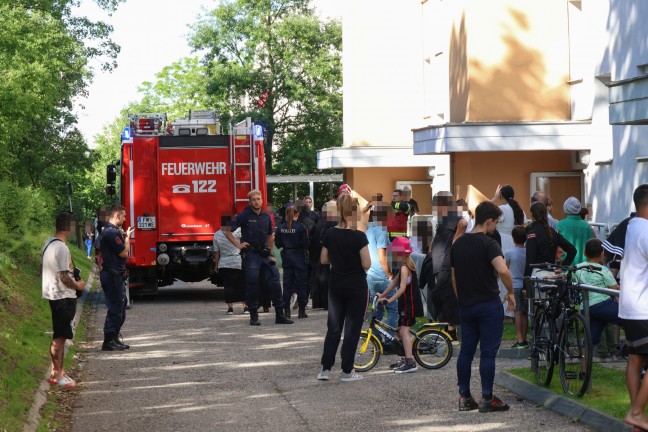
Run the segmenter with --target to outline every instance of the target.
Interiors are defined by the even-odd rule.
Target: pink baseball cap
[[[409,239],[405,237],[397,237],[392,240],[391,246],[391,251],[394,253],[404,254],[408,255],[412,253],[411,245]]]
[[[352,191],[351,187],[347,184],[344,184],[340,186],[338,192],[338,196],[339,196],[345,193],[347,194],[351,194],[352,192]]]

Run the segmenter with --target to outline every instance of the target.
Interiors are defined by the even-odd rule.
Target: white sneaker
[[[323,370],[318,374],[317,378],[318,380],[327,381],[330,379],[330,370]]]
[[[353,370],[348,374],[343,372],[341,375],[340,381],[346,382],[357,381],[363,379],[363,376],[360,375],[355,372],[355,370]]]

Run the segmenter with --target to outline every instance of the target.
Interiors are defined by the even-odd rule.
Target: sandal
[[[52,376],[51,376],[47,378],[48,383],[51,385],[57,385],[58,383],[58,379]]]
[[[70,389],[75,387],[76,386],[76,382],[68,376],[65,376],[58,380],[58,386],[64,389]]]

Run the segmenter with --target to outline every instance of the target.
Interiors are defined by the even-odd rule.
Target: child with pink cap
[[[396,364],[395,373],[409,373],[418,371],[413,356],[410,335],[410,327],[415,324],[417,317],[423,316],[423,310],[415,264],[410,255],[413,251],[409,240],[404,237],[395,237],[390,247],[394,261],[402,263],[400,269],[393,279],[388,288],[382,293],[378,295],[381,303],[385,304],[399,301],[399,310],[400,314],[399,323],[399,332],[406,356]],[[385,298],[398,283],[399,288],[391,298]]]

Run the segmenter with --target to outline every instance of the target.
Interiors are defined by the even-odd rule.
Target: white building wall
[[[648,2],[644,0],[610,0],[610,11],[608,19],[609,45],[608,49],[610,57],[611,73],[611,81],[619,81],[643,75],[638,66],[648,64],[648,49],[647,38],[648,34],[646,26],[648,15]]]
[[[612,225],[621,221],[633,210],[632,193],[637,186],[648,182],[648,162],[641,162],[636,159],[648,155],[648,126],[640,125],[627,126],[619,125],[609,126],[609,89],[599,82],[595,86],[595,101],[592,122],[592,141],[591,160],[589,167],[585,170],[588,202],[592,204],[594,220]],[[644,0],[618,0],[604,1],[588,0],[582,2],[586,10],[590,24],[595,30],[592,42],[600,47],[600,54],[595,75],[613,81],[625,80],[643,75],[639,65],[648,64],[648,28],[645,24],[648,20],[648,2]],[[606,145],[609,138],[612,145]],[[603,23],[605,29],[599,29]]]
[[[344,72],[343,95],[344,146],[412,147],[411,129],[421,124],[424,101],[422,63],[421,1],[417,0],[404,0],[396,2],[378,2],[374,0],[353,0],[346,5],[343,21]]]

